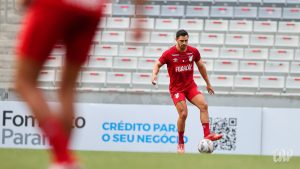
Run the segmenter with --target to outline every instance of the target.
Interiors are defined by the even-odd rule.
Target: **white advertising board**
[[[109,104],[76,104],[77,116],[74,120],[74,139],[72,145],[72,149],[83,150],[92,150],[149,152],[176,152],[177,140],[177,113],[175,107],[171,105],[131,105]],[[224,139],[217,141],[215,153],[230,154],[261,154],[261,109],[257,108],[217,107],[210,107],[209,109],[211,120],[211,130],[224,133]],[[38,124],[30,114],[28,109],[23,102],[0,102],[1,122],[0,137],[0,147],[23,148],[45,148],[46,142],[43,136],[39,133],[37,128]],[[185,137],[186,145],[186,152],[197,153],[197,143],[203,138],[203,131],[200,121],[199,110],[194,106],[189,106],[189,113],[186,125]]]

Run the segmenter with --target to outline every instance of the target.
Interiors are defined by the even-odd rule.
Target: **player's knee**
[[[185,120],[187,119],[187,111],[183,110],[180,114],[180,119]]]
[[[204,103],[200,106],[200,111],[203,112],[207,112],[208,110],[208,104],[206,102]]]

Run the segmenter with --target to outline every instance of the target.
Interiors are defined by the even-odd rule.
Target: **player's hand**
[[[206,87],[208,92],[210,95],[214,95],[214,91],[211,85],[207,85],[207,87]]]
[[[151,81],[153,85],[157,85],[157,76],[156,75],[152,75]]]

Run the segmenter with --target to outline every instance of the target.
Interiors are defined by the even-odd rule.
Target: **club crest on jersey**
[[[179,93],[176,93],[175,96],[176,99],[180,98],[179,97]]]
[[[174,57],[173,62],[178,62],[178,60],[179,59],[175,58]]]
[[[189,61],[192,62],[193,60],[193,55],[190,55],[189,57]]]

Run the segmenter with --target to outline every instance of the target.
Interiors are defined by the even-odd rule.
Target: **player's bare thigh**
[[[175,106],[176,106],[177,111],[180,117],[186,118],[187,117],[187,113],[188,113],[186,101],[182,100],[182,101],[177,102]]]
[[[197,95],[193,97],[193,98],[189,101],[201,110],[201,111],[203,110],[207,110],[207,103],[204,96],[202,95],[204,94],[197,94]]]

